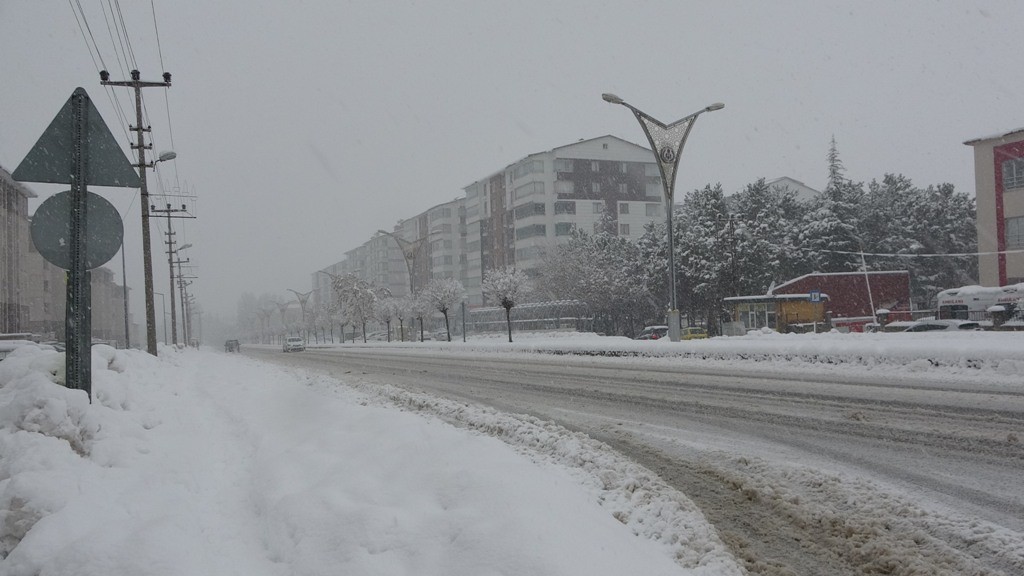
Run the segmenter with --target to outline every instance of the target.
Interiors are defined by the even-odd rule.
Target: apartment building
[[[315,303],[328,303],[333,296],[330,291],[330,277],[351,273],[389,289],[394,296],[417,292],[433,278],[450,277],[461,281],[467,292],[467,304],[472,307],[486,305],[480,286],[487,270],[512,265],[536,275],[547,254],[559,244],[567,241],[574,226],[591,232],[606,224],[619,236],[638,239],[649,221],[665,221],[665,207],[660,173],[650,149],[607,135],[531,154],[463,188],[463,196],[435,206],[415,216],[399,221],[390,231],[381,230],[361,246],[347,252],[344,259],[311,275]]]
[[[979,254],[979,283],[984,286],[1003,286],[1024,282],[1024,251],[1024,226],[1024,128],[970,140],[963,144],[973,147],[975,164],[978,248]]]
[[[64,340],[67,293],[66,271],[44,259],[35,248],[31,238],[28,199],[37,197],[34,192],[12,178],[10,173],[0,168],[0,297],[0,333],[30,333],[45,339]],[[125,288],[116,281],[113,271],[102,267],[91,270],[91,315],[92,337],[124,346],[126,341],[124,308]],[[129,315],[129,329],[135,331],[135,327]],[[139,340],[133,336],[131,341],[136,344]]]
[[[465,187],[466,253],[466,286],[469,306],[487,305],[479,287],[488,269],[513,266],[535,276],[548,252],[568,238],[574,226],[593,233],[603,222],[611,225],[617,235],[636,239],[642,235],[646,223],[652,220],[662,221],[665,216],[663,189],[657,165],[649,149],[610,135],[606,135],[529,155],[506,167]]]
[[[27,331],[29,311],[23,292],[24,288],[21,271],[23,257],[31,245],[28,211],[28,199],[37,197],[35,193],[20,183],[14,180],[8,171],[0,167],[0,228],[0,333],[17,333]]]

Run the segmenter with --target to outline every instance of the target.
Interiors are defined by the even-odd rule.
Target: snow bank
[[[737,575],[743,573],[693,505],[645,470],[623,461],[594,441],[546,424],[367,385],[351,388],[331,378],[277,368],[241,356],[163,348],[160,357],[96,346],[93,355],[93,403],[82,392],[57,385],[64,355],[37,349],[20,350],[0,363],[0,573],[6,576],[146,574],[244,574],[251,576],[338,574],[473,576],[481,574],[582,575],[651,574]],[[461,430],[441,418],[469,427]]]

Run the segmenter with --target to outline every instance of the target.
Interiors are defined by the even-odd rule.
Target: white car
[[[305,343],[302,337],[287,337],[283,345],[283,352],[296,352],[305,350]]]
[[[956,331],[979,331],[983,329],[978,322],[962,320],[950,320],[952,319],[940,320],[931,319],[918,321],[904,330],[906,332]]]

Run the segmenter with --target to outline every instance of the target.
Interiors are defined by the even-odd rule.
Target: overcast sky
[[[607,134],[644,144],[642,129],[627,110],[601,101],[601,92],[614,92],[662,121],[673,121],[716,101],[726,109],[700,117],[688,141],[677,181],[677,194],[720,181],[729,194],[761,177],[790,176],[818,189],[825,183],[828,142],[834,135],[849,178],[866,182],[897,171],[922,186],[947,182],[973,194],[973,158],[964,140],[1024,126],[1020,105],[1024,78],[1016,69],[1024,4],[1017,1],[808,1],[736,2],[551,0],[412,2],[370,1],[158,0],[119,3],[141,79],[158,81],[163,70],[173,73],[173,87],[143,90],[155,152],[174,148],[179,158],[150,173],[151,193],[195,194],[197,219],[174,221],[177,241],[195,244],[188,252],[198,277],[192,289],[206,311],[233,317],[238,295],[310,290],[310,273],[338,261],[380,229],[462,195],[462,188],[531,153]],[[105,66],[115,80],[127,79],[130,66],[119,62],[100,0],[0,0],[0,165],[12,172],[77,86],[85,88],[128,154],[129,135],[97,73]],[[125,216],[128,285],[134,289],[133,312],[143,323],[141,235],[137,190],[94,187]],[[156,290],[167,292],[166,255],[154,254]],[[134,106],[127,89],[118,89],[117,100],[134,125]],[[28,184],[42,199],[67,187]],[[71,4],[83,6],[89,26],[84,35]],[[154,248],[165,230],[162,222],[153,225]],[[90,30],[101,54],[90,54]],[[120,257],[109,263],[120,274]]]

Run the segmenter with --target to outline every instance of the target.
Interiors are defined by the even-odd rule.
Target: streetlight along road
[[[673,226],[674,184],[680,156],[695,119],[702,113],[723,109],[724,103],[714,103],[688,116],[669,124],[664,124],[626,102],[622,98],[610,93],[605,93],[601,95],[606,102],[622,105],[630,109],[639,121],[655,154],[661,175],[666,206],[669,264],[669,282],[670,300],[668,316],[669,337],[672,342],[680,341],[680,315],[677,302]]]

